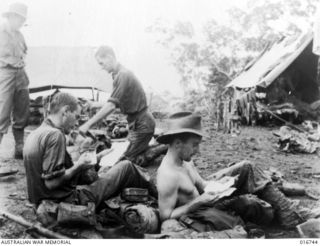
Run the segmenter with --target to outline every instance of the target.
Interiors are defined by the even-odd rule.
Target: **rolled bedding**
[[[126,206],[122,206],[122,209],[123,217],[126,221],[136,232],[144,234],[145,233],[154,233],[158,232],[159,228],[159,218],[157,209],[147,206],[143,204],[136,204],[138,205]]]

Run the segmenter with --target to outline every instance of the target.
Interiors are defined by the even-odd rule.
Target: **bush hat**
[[[173,137],[172,136],[183,133],[190,133],[203,137],[204,135],[202,131],[201,124],[201,116],[193,113],[191,112],[178,112],[176,113],[171,115],[168,120],[168,130],[162,133],[156,140],[160,143],[164,143],[164,144],[168,143],[168,140]]]
[[[21,3],[12,3],[14,4],[10,4],[8,10],[1,15],[4,17],[6,17],[11,14],[16,14],[24,18],[25,20],[27,17],[27,6],[25,4]]]

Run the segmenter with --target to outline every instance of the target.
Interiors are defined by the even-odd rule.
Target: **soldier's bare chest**
[[[181,168],[178,173],[179,177],[179,193],[185,195],[194,195],[194,193],[196,189],[195,183],[195,179],[190,171],[186,168]]]

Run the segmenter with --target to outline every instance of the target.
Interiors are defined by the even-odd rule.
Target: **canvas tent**
[[[309,88],[303,92],[309,95],[304,95],[304,99],[309,99],[308,102],[319,100],[319,83],[317,82],[317,78],[318,56],[312,53],[312,44],[313,36],[312,32],[308,32],[300,35],[298,38],[292,37],[283,38],[266,48],[260,56],[255,61],[245,68],[243,72],[226,86],[242,89],[247,88],[252,88],[258,86],[267,88],[269,86],[283,73],[289,69],[299,71],[301,75],[298,87],[305,87]]]
[[[94,57],[94,48],[88,47],[29,47],[28,54],[26,60],[26,71],[29,77],[30,83],[29,87],[31,93],[39,93],[47,91],[51,89],[60,88],[71,88],[79,94],[79,89],[86,91],[84,94],[92,95],[91,89],[94,88],[101,91],[110,93],[112,88],[112,81],[110,76],[107,72],[102,70],[97,63]]]
[[[286,112],[290,112],[296,114],[301,113],[302,118],[307,117],[315,118],[317,115],[309,110],[310,104],[320,99],[319,87],[320,85],[317,78],[318,68],[318,56],[312,52],[313,44],[313,32],[307,32],[295,37],[283,37],[267,46],[256,59],[246,66],[242,72],[232,81],[228,84],[224,95],[223,110],[223,123],[226,129],[230,129],[230,119],[239,117],[241,121],[245,120],[246,124],[255,124],[257,119],[263,119],[258,108],[263,105],[276,110],[280,108],[277,112]]]

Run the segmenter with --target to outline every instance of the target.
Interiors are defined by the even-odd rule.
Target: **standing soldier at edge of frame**
[[[14,157],[17,159],[22,159],[23,155],[22,151],[24,143],[24,129],[27,124],[29,113],[29,80],[24,69],[25,65],[25,57],[27,52],[27,48],[24,37],[20,31],[26,20],[27,16],[27,5],[20,3],[12,3],[9,7],[2,15],[7,21],[0,27],[0,145],[4,134],[6,134],[10,125],[10,116],[12,120],[12,129],[15,141],[15,150]]]

